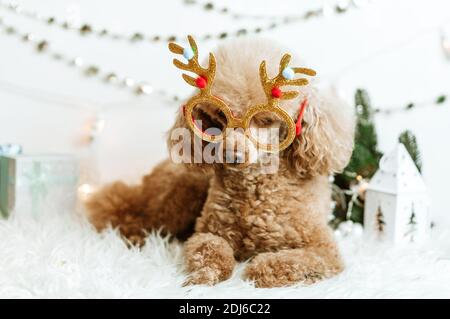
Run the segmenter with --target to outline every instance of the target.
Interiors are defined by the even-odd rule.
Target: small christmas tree
[[[378,140],[373,117],[376,110],[372,107],[368,93],[362,89],[358,89],[355,94],[355,108],[357,119],[355,134],[355,144],[353,153],[350,161],[343,173],[336,175],[332,186],[333,192],[334,209],[333,214],[334,219],[330,222],[332,227],[336,227],[342,222],[348,220],[359,223],[363,223],[364,211],[364,204],[365,184],[379,168],[379,164],[382,154],[378,149]],[[410,131],[405,131],[399,136],[399,141],[404,144],[420,171],[422,166],[416,138]]]
[[[377,209],[376,220],[376,229],[379,234],[382,234],[384,231],[385,222],[384,220],[384,216],[381,209],[381,208],[380,204]]]
[[[414,242],[414,237],[417,230],[417,225],[416,216],[414,210],[414,205],[412,205],[412,209],[408,224],[408,230],[405,235],[405,236],[409,237],[411,242]]]
[[[358,89],[355,94],[355,105],[357,117],[357,121],[355,135],[355,147],[350,161],[345,171],[353,173],[351,174],[344,174],[345,178],[348,180],[354,179],[354,174],[365,177],[371,177],[378,168],[378,163],[382,155],[382,154],[378,149],[378,141],[373,116],[374,113],[369,96],[365,90]]]
[[[357,117],[357,121],[355,135],[355,144],[353,153],[350,161],[344,172],[335,176],[333,188],[333,199],[336,204],[334,210],[334,219],[331,226],[336,226],[341,222],[349,219],[355,222],[362,223],[364,209],[363,190],[355,196],[353,189],[358,188],[357,186],[362,180],[370,179],[378,168],[378,163],[382,155],[377,146],[378,142],[375,126],[373,118],[374,111],[371,105],[370,98],[365,90],[358,89],[355,94],[355,109]]]

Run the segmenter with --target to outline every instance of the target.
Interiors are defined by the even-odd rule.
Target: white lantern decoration
[[[368,186],[365,199],[364,224],[365,234],[370,238],[389,241],[396,243],[419,242],[425,240],[428,236],[430,228],[429,207],[430,203],[427,191],[426,186],[421,175],[403,144],[399,143],[391,153],[383,156],[380,162],[380,169],[375,173]]]

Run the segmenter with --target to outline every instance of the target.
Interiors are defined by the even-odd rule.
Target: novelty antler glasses
[[[273,79],[268,78],[265,60],[260,65],[259,72],[262,86],[267,99],[266,104],[255,105],[249,108],[243,118],[238,118],[233,115],[231,109],[220,99],[211,94],[211,88],[214,81],[216,69],[216,61],[213,54],[209,53],[209,68],[202,67],[198,61],[198,49],[195,41],[192,37],[188,36],[190,47],[184,48],[174,43],[169,43],[169,50],[174,53],[183,55],[187,61],[186,65],[177,59],[173,60],[174,65],[180,69],[196,74],[198,78],[194,78],[186,74],[181,75],[189,85],[199,88],[200,92],[187,101],[184,107],[184,115],[191,130],[204,141],[211,142],[218,142],[224,139],[227,128],[242,128],[250,140],[260,149],[266,152],[277,152],[286,149],[301,132],[301,121],[307,102],[303,100],[296,125],[290,115],[278,105],[279,100],[286,100],[293,99],[298,96],[298,92],[294,91],[281,92],[280,86],[302,86],[309,83],[307,79],[303,78],[294,79],[295,74],[303,74],[313,76],[317,73],[313,69],[294,67],[288,67],[291,58],[290,54],[285,54],[280,61],[279,72]],[[270,112],[286,124],[287,132],[279,143],[275,144],[259,141],[250,130],[250,124],[256,115],[265,112]],[[195,116],[199,111],[196,106],[206,105],[215,109],[217,114],[221,113],[221,119],[225,122],[221,130],[216,129],[215,134],[209,130],[203,130],[201,125],[197,125],[197,120]]]

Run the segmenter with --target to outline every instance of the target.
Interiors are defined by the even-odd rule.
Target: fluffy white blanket
[[[243,264],[239,265],[231,279],[212,287],[201,286],[181,287],[185,277],[182,264],[182,244],[154,234],[150,235],[146,246],[142,249],[129,249],[112,229],[98,235],[83,218],[49,215],[36,220],[24,217],[0,221],[0,297],[24,298],[391,298],[413,298],[450,297],[450,232],[436,227],[430,242],[419,246],[391,247],[385,244],[364,243],[361,237],[352,236],[338,240],[348,267],[341,275],[314,285],[269,289],[254,288],[252,283],[242,279]]]

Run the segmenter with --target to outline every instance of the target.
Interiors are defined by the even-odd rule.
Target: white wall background
[[[118,106],[103,113],[105,128],[98,142],[98,161],[103,182],[117,179],[136,180],[166,155],[163,135],[170,125],[177,105],[168,103],[157,96],[135,97],[127,91],[105,85],[97,80],[84,77],[80,71],[60,64],[47,56],[37,54],[35,49],[15,38],[1,33],[0,39],[0,143],[14,142],[22,144],[28,153],[61,152],[82,152],[86,149],[78,142],[86,133],[85,126],[94,113],[85,109],[101,110],[111,104]],[[433,98],[442,93],[450,93],[450,61],[446,60],[441,49],[439,28],[450,29],[450,0],[373,0],[369,6],[337,16],[316,19],[282,28],[264,34],[299,52],[319,74],[323,85],[336,84],[343,96],[351,102],[355,88],[362,87],[368,90],[375,106],[385,108]],[[195,34],[235,29],[256,24],[245,20],[238,21],[219,15],[205,12],[196,7],[185,7],[181,0],[162,1],[50,0],[21,0],[17,3],[46,15],[78,18],[80,22],[89,22],[118,31],[132,32],[140,30],[150,34]],[[86,62],[99,65],[102,69],[148,81],[156,88],[163,88],[185,95],[190,91],[183,83],[178,72],[171,64],[171,55],[164,44],[141,43],[136,45],[89,36],[83,38],[72,32],[67,32],[0,10],[0,15],[6,22],[16,26],[20,32],[31,32],[38,38],[49,39],[50,47],[74,56],[81,56]],[[447,203],[450,174],[447,163],[450,157],[450,105],[439,107],[428,107],[389,116],[380,115],[376,118],[381,150],[388,151],[394,144],[400,131],[410,128],[417,135],[423,155],[425,177],[433,199],[433,213],[437,221],[450,216]],[[295,14],[331,1],[279,1],[269,0],[217,1],[239,12],[249,12],[267,14]],[[18,86],[38,91],[41,98],[26,96]],[[204,55],[216,42],[201,42],[200,49]],[[74,104],[71,108],[63,107],[62,102]]]

